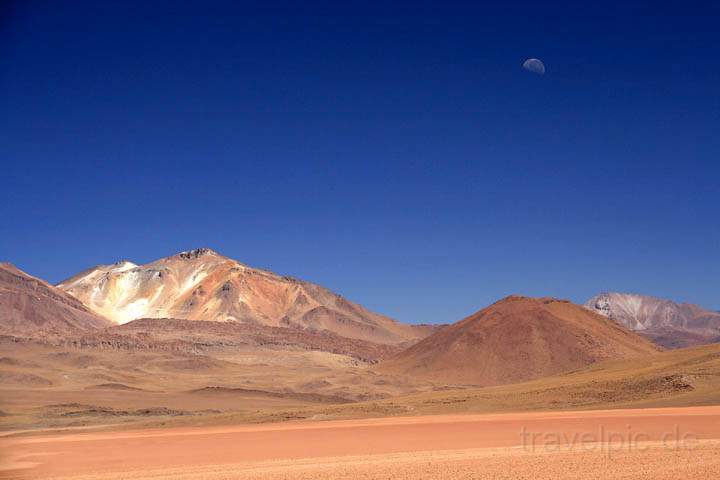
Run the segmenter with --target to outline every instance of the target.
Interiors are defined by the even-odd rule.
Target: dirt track
[[[0,438],[3,455],[1,475],[6,478],[45,478],[52,477],[98,479],[131,478],[175,479],[250,478],[463,478],[586,478],[592,475],[619,478],[716,478],[720,473],[720,407],[696,407],[692,408],[442,416],[224,427],[192,428]]]

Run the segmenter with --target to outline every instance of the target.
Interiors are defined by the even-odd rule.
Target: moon
[[[536,58],[528,58],[523,64],[523,68],[527,71],[540,75],[545,75],[545,67],[542,61]]]

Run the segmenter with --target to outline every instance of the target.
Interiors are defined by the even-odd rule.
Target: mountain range
[[[206,247],[182,252],[142,265],[125,260],[109,265],[96,265],[53,286],[22,271],[8,263],[0,264],[0,333],[15,335],[57,335],[75,332],[89,332],[142,319],[167,319],[240,324],[257,329],[276,328],[275,332],[288,332],[283,329],[325,333],[336,337],[389,346],[410,346],[443,329],[441,325],[419,325],[405,324],[371,311],[319,285],[245,265]],[[610,319],[665,348],[677,348],[720,341],[720,314],[697,306],[644,295],[612,292],[595,295],[584,304],[585,308]],[[157,330],[159,323],[145,322],[145,326]],[[418,350],[431,343],[415,346]],[[493,309],[507,302],[498,302]]]

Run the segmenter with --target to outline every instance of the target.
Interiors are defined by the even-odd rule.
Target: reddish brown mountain
[[[442,329],[377,366],[379,371],[413,376],[447,384],[494,385],[519,382],[573,370],[601,360],[640,356],[657,352],[658,348],[649,341],[598,314],[564,300],[510,296],[454,324]]]
[[[59,289],[20,270],[8,263],[0,263],[0,334],[31,336],[42,334],[65,334],[93,330],[111,325],[110,321],[92,312],[75,298]]]

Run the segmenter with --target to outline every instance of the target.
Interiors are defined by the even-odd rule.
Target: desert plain
[[[194,479],[433,478],[443,479],[488,478],[589,478],[600,476],[647,479],[710,478],[720,473],[720,407],[688,407],[636,410],[615,410],[502,414],[416,416],[365,420],[303,421],[280,424],[215,427],[184,427],[6,437],[0,441],[3,451],[3,478],[112,479]]]

